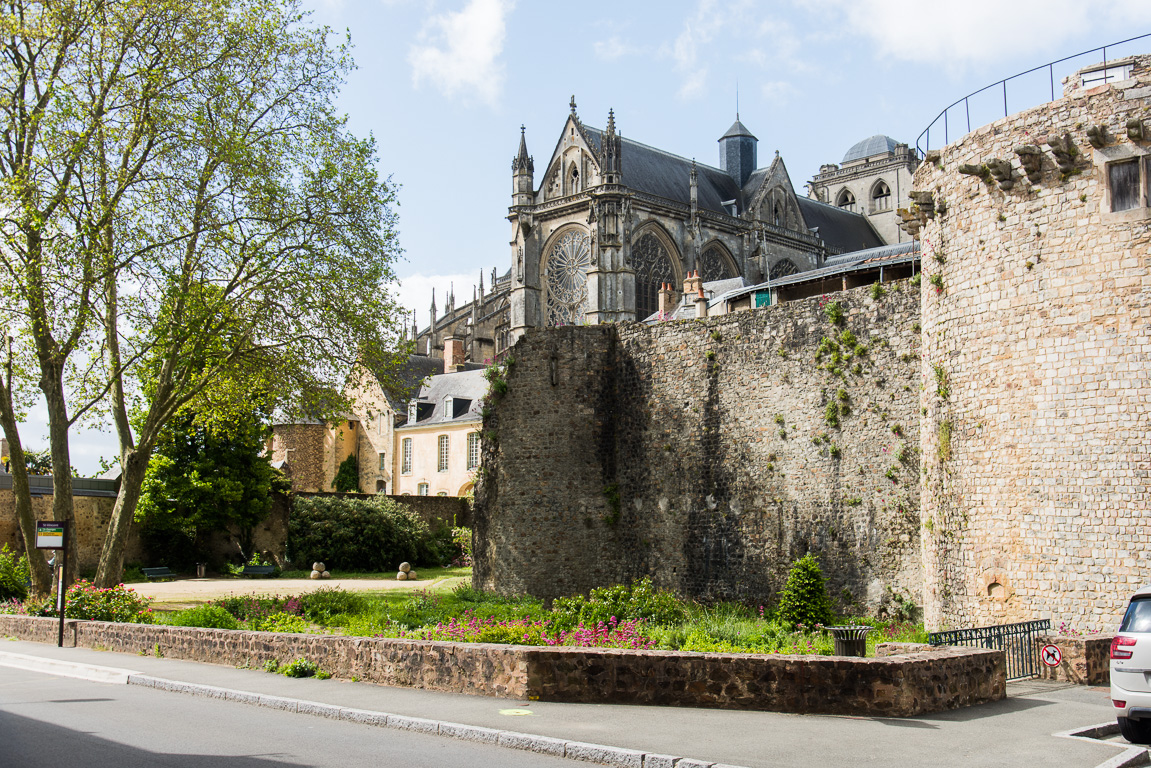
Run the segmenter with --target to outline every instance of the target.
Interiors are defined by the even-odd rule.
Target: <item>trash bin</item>
[[[206,572],[206,563],[196,563],[196,578],[205,578]]]
[[[866,657],[866,636],[873,628],[865,625],[846,625],[844,626],[830,626],[825,628],[832,632],[835,648],[835,655],[840,656]]]

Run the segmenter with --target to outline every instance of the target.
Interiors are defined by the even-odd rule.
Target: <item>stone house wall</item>
[[[1115,629],[1132,590],[1151,580],[1151,529],[1148,525],[1151,403],[1151,210],[1147,199],[1151,160],[1151,57],[1139,58],[1131,79],[1088,89],[1070,88],[1067,97],[986,125],[943,149],[938,162],[925,162],[915,174],[916,189],[934,194],[934,215],[922,218],[923,418],[925,607],[928,627],[957,627],[1047,618],[1082,631]],[[1139,206],[1120,213],[1111,210],[1107,164],[1130,158],[1141,159],[1144,177]],[[960,165],[978,166],[994,158],[1010,161],[1011,188],[960,172]],[[1022,164],[1028,145],[1038,150],[1038,175],[1030,181]],[[1069,165],[1061,170],[1053,145],[1062,145],[1065,137],[1073,143]],[[1091,146],[1088,131],[1102,127],[1102,147]]]
[[[293,491],[321,491],[330,490],[330,486],[324,487],[325,470],[324,455],[328,429],[324,423],[314,423],[284,424],[273,424],[273,434],[270,440],[269,450],[272,463],[287,461]]]
[[[919,541],[918,456],[913,428],[918,419],[918,288],[898,282],[876,299],[865,288],[834,295],[846,316],[841,327],[827,319],[828,296],[698,321],[531,330],[513,349],[507,391],[485,423],[485,452],[475,508],[475,582],[478,587],[551,598],[651,575],[657,584],[692,597],[767,602],[778,592],[793,561],[809,551],[818,555],[837,602],[878,609],[894,592],[919,603],[922,577]],[[844,332],[850,332],[863,349],[833,366],[830,343],[845,351]],[[840,414],[838,427],[827,423],[828,408]]]

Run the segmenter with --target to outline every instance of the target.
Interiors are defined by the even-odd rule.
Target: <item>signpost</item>
[[[67,539],[67,521],[36,521],[36,549],[45,549],[59,550],[61,554],[56,563],[59,568],[57,579],[57,609],[59,618],[58,639],[58,647],[63,647],[65,604],[65,596],[64,583],[66,578],[68,550]]]
[[[1046,644],[1041,650],[1041,661],[1047,666],[1052,667],[1056,667],[1060,665],[1062,659],[1060,650],[1056,645]]]

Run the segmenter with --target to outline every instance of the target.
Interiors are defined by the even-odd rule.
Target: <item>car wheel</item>
[[[1140,720],[1123,717],[1118,717],[1118,726],[1123,737],[1128,741],[1134,744],[1147,744],[1151,743],[1151,720]]]

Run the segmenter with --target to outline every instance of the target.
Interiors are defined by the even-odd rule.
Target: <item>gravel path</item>
[[[136,593],[160,603],[200,602],[235,595],[267,594],[288,595],[302,594],[321,588],[338,588],[351,591],[415,590],[433,588],[438,590],[449,589],[460,583],[468,583],[471,577],[457,576],[435,579],[422,579],[415,581],[399,581],[391,579],[329,579],[323,580],[275,578],[201,579],[184,579],[166,582],[137,583],[129,585]]]

